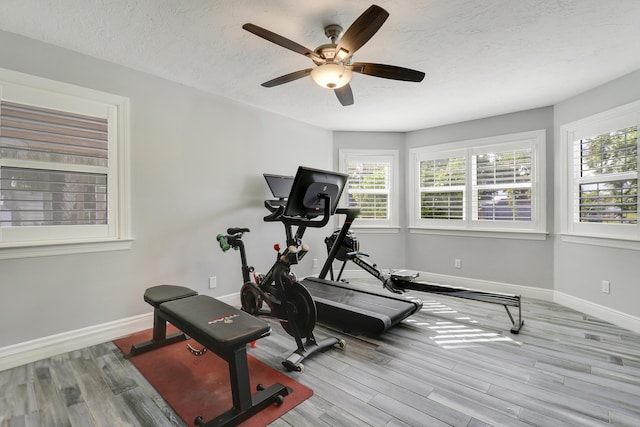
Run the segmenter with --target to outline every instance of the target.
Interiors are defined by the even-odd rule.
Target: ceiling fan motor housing
[[[336,51],[336,44],[324,44],[315,49],[315,53],[321,58],[315,59],[317,58],[312,58],[314,62],[318,65],[324,64],[328,61],[332,61],[335,57]]]
[[[329,38],[333,44],[335,44],[343,30],[341,26],[336,24],[330,24],[325,27],[324,30],[325,35]]]

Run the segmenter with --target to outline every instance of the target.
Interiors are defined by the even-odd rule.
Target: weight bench
[[[265,389],[259,384],[257,394],[252,396],[250,382],[246,349],[247,344],[269,335],[271,330],[268,323],[209,296],[199,295],[194,291],[184,287],[168,285],[161,285],[147,289],[144,299],[154,307],[154,327],[152,340],[132,346],[131,351],[126,357],[132,357],[185,339],[189,336],[223,359],[228,363],[232,395],[233,407],[210,421],[206,422],[199,415],[194,421],[195,425],[208,427],[238,424],[274,403],[282,404],[284,397],[293,391],[280,383],[276,383]],[[166,332],[166,321],[182,331],[167,337]]]
[[[185,287],[170,285],[159,285],[146,289],[143,300],[154,307],[154,312],[153,335],[151,340],[145,342],[132,345],[131,349],[129,354],[125,355],[126,359],[142,353],[177,342],[185,340],[188,338],[183,332],[179,332],[166,336],[166,320],[161,317],[159,308],[162,303],[194,296],[198,295],[197,292]]]

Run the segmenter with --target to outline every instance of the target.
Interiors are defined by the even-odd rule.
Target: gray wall
[[[219,296],[238,292],[241,284],[240,260],[237,252],[222,253],[214,238],[231,226],[247,226],[252,230],[245,238],[250,261],[261,269],[267,270],[274,258],[273,243],[285,243],[282,224],[262,222],[262,217],[268,213],[261,203],[269,194],[262,172],[294,174],[298,165],[332,168],[332,133],[196,90],[89,57],[0,31],[0,67],[129,97],[131,101],[132,230],[135,239],[130,250],[7,260],[0,260],[0,347],[122,319],[149,312],[150,308],[142,299],[145,288],[153,284],[166,283],[186,285],[202,293]],[[324,255],[323,231],[307,233],[306,243]],[[312,272],[310,255],[295,270],[300,276]],[[218,288],[208,290],[208,276],[217,276]]]
[[[555,247],[555,273],[554,282],[556,290],[565,294],[640,318],[640,251],[563,242],[561,238],[557,236]],[[555,106],[556,143],[555,152],[556,158],[560,158],[560,145],[559,128],[564,124],[640,99],[640,70],[613,81],[560,103]],[[601,280],[610,280],[611,294],[601,293]],[[561,186],[561,172],[563,165],[558,164],[556,168],[556,185]],[[556,213],[557,230],[560,230],[560,214]],[[557,211],[560,205],[559,197],[556,197]]]
[[[373,255],[371,259],[384,268],[406,268],[440,274],[549,289],[553,286],[553,250],[552,238],[541,241],[504,239],[408,233],[406,229],[406,201],[405,197],[407,152],[410,148],[540,129],[547,130],[547,193],[552,201],[553,189],[553,152],[553,109],[548,107],[479,120],[406,133],[380,134],[361,132],[334,132],[334,142],[336,151],[341,148],[401,148],[401,232],[397,234],[368,232],[359,234],[362,250]],[[553,227],[553,211],[551,204],[547,208],[549,229]],[[462,269],[454,269],[454,261],[457,257],[462,260]]]
[[[553,241],[547,237],[544,241],[438,235],[430,235],[409,233],[407,237],[407,268],[434,273],[510,284],[548,289],[553,288]],[[546,129],[547,157],[547,200],[553,200],[553,108],[547,107],[445,126],[411,132],[406,137],[407,149],[411,148],[541,129]],[[547,222],[550,232],[553,224],[553,215],[552,204],[548,201],[547,212]],[[462,269],[454,269],[455,258],[461,259]]]

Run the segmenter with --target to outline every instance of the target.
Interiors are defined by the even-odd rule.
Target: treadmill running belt
[[[359,332],[379,334],[396,325],[409,316],[419,311],[422,307],[422,302],[418,300],[410,300],[398,295],[378,293],[349,285],[344,283],[338,283],[313,277],[309,277],[302,280],[302,284],[308,289],[316,304],[318,315],[318,322],[348,332]]]

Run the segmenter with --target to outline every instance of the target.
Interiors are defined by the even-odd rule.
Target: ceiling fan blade
[[[312,68],[297,71],[278,77],[266,82],[261,84],[264,87],[272,87],[286,83],[308,76],[312,72]]]
[[[261,27],[250,23],[245,23],[242,28],[264,39],[290,50],[308,57],[312,57],[319,58],[319,56],[313,51],[295,42]]]
[[[425,76],[423,72],[402,67],[384,64],[380,64],[360,62],[356,62],[351,65],[353,72],[383,78],[413,82],[421,82]]]
[[[336,50],[336,55],[342,56],[341,61],[351,56],[369,40],[380,28],[389,16],[389,13],[384,9],[376,5],[372,5],[356,19],[353,23],[345,32],[338,44]]]
[[[337,89],[333,89],[338,99],[343,106],[348,106],[354,103],[353,93],[351,88],[349,84],[341,87]]]

